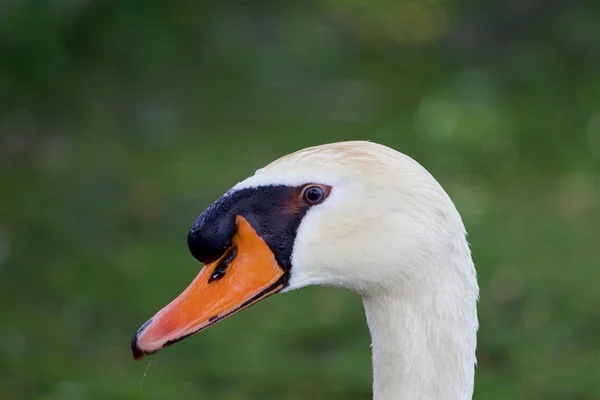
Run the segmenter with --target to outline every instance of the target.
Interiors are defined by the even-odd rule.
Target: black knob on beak
[[[188,247],[191,253],[196,259],[205,264],[213,262],[223,256],[230,243],[235,231],[235,217],[231,212],[231,207],[227,198],[221,198],[202,213],[193,224],[188,234],[187,241]]]

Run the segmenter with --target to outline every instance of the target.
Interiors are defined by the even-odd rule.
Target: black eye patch
[[[273,253],[279,266],[288,273],[291,267],[291,256],[298,227],[309,208],[314,206],[305,200],[303,195],[306,185],[297,186],[273,185],[244,189],[226,194],[205,210],[194,223],[188,234],[188,246],[193,256],[205,264],[211,263],[222,257],[228,249],[235,232],[235,218],[239,215],[243,216],[258,234],[267,244]],[[209,282],[221,279],[225,274],[230,263],[235,257],[235,253],[226,256],[223,260],[214,270]],[[328,194],[331,187],[320,185]]]

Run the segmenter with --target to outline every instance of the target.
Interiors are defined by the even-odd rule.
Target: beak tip
[[[141,360],[146,354],[145,352],[138,347],[137,340],[137,334],[138,333],[134,334],[132,339],[131,342],[131,349],[133,357],[135,361]]]
[[[135,361],[142,359],[146,355],[152,354],[141,349],[138,345],[138,341],[140,336],[147,327],[154,321],[154,317],[144,323],[134,334],[131,341],[131,349],[133,357]]]

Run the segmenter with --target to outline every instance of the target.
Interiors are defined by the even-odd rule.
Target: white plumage
[[[453,203],[438,182],[416,161],[388,147],[370,142],[356,141],[330,144],[305,149],[278,159],[235,186],[232,191],[243,188],[277,184],[298,185],[312,182],[334,186],[331,195],[324,203],[311,209],[301,222],[294,244],[292,259],[292,272],[287,291],[313,284],[342,287],[361,294],[372,339],[375,400],[409,399],[438,400],[463,400],[472,399],[478,322],[476,308],[479,291],[475,271],[461,218]]]

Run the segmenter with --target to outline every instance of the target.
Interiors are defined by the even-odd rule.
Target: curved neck
[[[476,311],[477,285],[470,291],[460,284],[453,285],[446,281],[415,295],[406,294],[382,295],[362,298],[372,339],[374,383],[373,381],[374,400],[397,400],[401,399],[422,400],[463,400],[472,399],[474,376],[476,340],[478,325]]]

